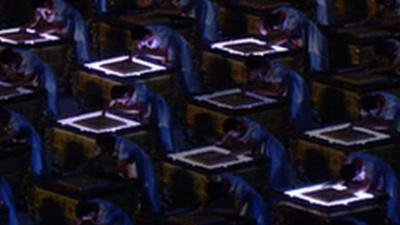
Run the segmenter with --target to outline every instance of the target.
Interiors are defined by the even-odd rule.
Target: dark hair
[[[226,133],[230,131],[234,130],[240,125],[240,121],[237,119],[232,117],[227,119],[226,119],[223,124],[223,131]]]
[[[350,184],[355,176],[357,175],[358,170],[357,166],[351,163],[352,164],[347,164],[343,165],[340,171],[340,175],[341,177],[345,182],[345,184]]]
[[[12,63],[16,60],[16,54],[13,50],[9,48],[4,48],[0,53],[0,64],[7,65],[11,64]]]
[[[116,138],[114,136],[110,135],[102,135],[97,138],[96,139],[96,145],[100,147],[102,151],[109,152],[113,152],[115,147]]]
[[[90,214],[92,212],[98,212],[99,210],[99,206],[97,203],[86,201],[82,201],[76,206],[75,213],[75,214],[77,218],[81,218],[86,216]]]
[[[263,20],[264,24],[265,27],[270,29],[273,30],[273,27],[279,25],[281,22],[282,13],[280,12],[267,12],[267,13]]]
[[[148,28],[144,26],[135,26],[131,31],[131,39],[134,40],[141,40],[145,38],[148,35],[152,34],[152,31]]]
[[[114,86],[111,91],[111,98],[114,99],[120,98],[124,97],[125,93],[134,89],[133,85],[121,85],[117,86]]]
[[[374,109],[378,107],[379,97],[377,96],[366,95],[366,96],[361,97],[360,102],[360,108],[367,111]]]

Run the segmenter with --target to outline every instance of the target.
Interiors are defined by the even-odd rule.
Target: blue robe
[[[251,138],[256,141],[259,145],[261,150],[261,154],[265,157],[268,162],[268,173],[269,185],[273,188],[278,190],[288,188],[293,185],[293,179],[291,166],[288,152],[284,147],[273,135],[269,133],[256,122],[246,118],[242,119],[246,124],[248,126],[248,130],[244,136],[248,136],[248,138]]]
[[[394,122],[392,122],[391,130],[399,135],[400,131],[400,98],[393,94],[386,92],[380,91],[382,92],[375,92],[368,94],[371,96],[376,96],[376,95],[384,97],[385,101],[385,103],[382,110],[378,116],[386,120],[390,120]]]
[[[37,176],[49,174],[46,155],[43,149],[41,138],[36,130],[24,116],[13,111],[9,111],[11,117],[8,125],[17,136],[22,132],[28,135],[26,138],[27,142],[31,147],[31,171],[33,175]]]
[[[12,191],[8,183],[4,178],[0,176],[0,201],[3,202],[4,206],[7,208],[8,212],[8,216],[7,221],[8,221],[6,225],[18,225],[19,223],[17,219],[17,214],[15,208]]]
[[[52,116],[58,116],[57,95],[57,87],[56,78],[52,69],[48,64],[44,62],[36,55],[30,51],[27,50],[17,49],[12,50],[22,56],[22,62],[16,72],[22,73],[27,76],[32,76],[28,78],[34,81],[34,84],[45,90],[47,95],[47,112]]]
[[[316,21],[321,25],[328,26],[333,25],[336,23],[335,6],[335,1],[331,0],[315,0],[317,5],[316,12]]]
[[[277,62],[271,61],[271,67],[270,72],[263,77],[262,78],[265,82],[270,83],[282,83],[284,87],[285,91],[284,95],[288,96],[291,104],[290,109],[290,118],[294,120],[296,124],[296,128],[301,131],[307,129],[312,128],[313,123],[313,119],[312,110],[310,104],[310,99],[309,92],[307,84],[301,76],[295,71],[290,69],[286,66],[281,63]]]
[[[107,6],[107,0],[94,0],[95,4],[96,11],[100,13],[106,13],[108,11]]]
[[[142,82],[139,81],[134,84],[135,90],[130,99],[129,104],[134,105],[138,103],[141,105],[143,112],[146,118],[156,124],[158,128],[159,138],[165,153],[169,153],[174,151],[173,140],[171,130],[171,119],[170,110],[164,98],[163,98],[152,91]]]
[[[201,36],[204,41],[209,42],[215,41],[217,37],[218,33],[217,22],[217,17],[216,10],[213,4],[210,0],[180,0],[179,3],[182,7],[186,7],[190,4],[189,14],[194,16],[196,18]]]
[[[94,225],[133,225],[133,223],[128,215],[121,209],[112,203],[106,200],[100,199],[93,199],[88,202],[97,204],[100,206],[100,210],[97,217],[96,221],[94,221]]]
[[[267,206],[261,195],[252,188],[243,178],[233,175],[229,173],[225,173],[221,175],[222,181],[226,181],[229,183],[230,189],[233,193],[235,197],[244,201],[243,205],[242,207],[248,204],[249,215],[255,220],[257,225],[267,225],[271,224],[270,219],[268,215],[269,214]]]
[[[365,152],[360,151],[352,153],[348,156],[347,161],[350,162],[356,158],[363,160],[367,176],[373,183],[376,189],[380,190],[386,193],[389,197],[386,203],[387,218],[394,224],[400,224],[400,186],[398,178],[394,170],[387,163],[380,159]]]
[[[160,201],[157,193],[156,176],[151,159],[149,157],[141,148],[134,143],[122,137],[118,137],[117,139],[115,148],[118,154],[118,160],[133,160],[136,164],[137,171],[138,175],[138,179],[141,185],[145,188],[145,192],[147,201],[152,213],[157,214],[161,212]]]
[[[162,25],[151,25],[147,26],[160,41],[160,47],[167,50],[169,59],[172,59],[172,62],[175,67],[180,70],[180,77],[177,79],[179,83],[179,88],[178,92],[184,94],[190,93],[188,94],[196,93],[200,91],[200,85],[196,74],[193,68],[192,55],[189,43],[185,39],[182,35],[170,28],[166,26]]]
[[[56,21],[60,21],[64,25],[63,29],[68,35],[68,36],[72,37],[75,43],[75,50],[78,61],[81,62],[90,61],[89,43],[88,36],[86,28],[85,21],[79,12],[74,8],[63,0],[52,0],[54,5],[54,12]]]
[[[289,30],[292,37],[300,37],[307,52],[308,58],[308,62],[309,70],[313,72],[320,71],[327,71],[329,68],[328,50],[327,43],[325,38],[318,28],[309,18],[299,11],[291,7],[283,6],[285,7],[280,7],[274,10],[274,13],[278,12],[282,12],[286,14],[286,17],[284,21],[280,26],[280,31],[285,31]]]

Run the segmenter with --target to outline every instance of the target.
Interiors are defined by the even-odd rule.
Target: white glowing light
[[[213,49],[218,49],[229,53],[232,54],[243,56],[263,56],[271,54],[286,52],[288,51],[288,48],[282,47],[283,46],[274,45],[268,46],[266,42],[255,38],[249,37],[251,38],[243,38],[227,41],[218,42],[211,45],[212,50]],[[254,44],[262,46],[265,46],[266,50],[255,51],[250,53],[244,52],[227,47],[230,45],[236,45],[243,44]],[[271,49],[266,49],[268,47]]]
[[[29,40],[24,40],[18,41],[11,39],[3,35],[7,35],[21,32],[21,28],[8,28],[10,29],[6,29],[0,30],[0,42],[6,43],[14,45],[22,44],[26,44],[33,45],[39,43],[55,41],[60,40],[60,37],[51,34],[45,33],[39,33],[35,30],[30,28],[26,29],[25,30],[24,32],[37,35],[41,37]]]
[[[123,55],[125,56],[121,56],[103,60],[84,64],[85,67],[103,72],[107,75],[111,75],[121,77],[125,77],[140,76],[144,74],[156,72],[163,71],[167,69],[165,66],[160,65],[139,59],[140,58],[131,57],[128,55]],[[129,59],[130,57],[132,62],[138,64],[148,67],[149,68],[139,71],[134,71],[126,73],[122,73],[117,71],[108,69],[102,66],[109,64],[121,62]]]
[[[5,95],[1,95],[0,98],[0,100],[7,100],[11,98],[19,96],[28,94],[32,94],[33,92],[32,90],[25,88],[21,87],[17,87],[19,88],[16,88],[16,92]],[[11,83],[3,82],[5,81],[0,81],[0,87],[10,87],[11,85]]]
[[[286,191],[284,193],[289,196],[293,198],[296,198],[304,200],[312,204],[315,204],[324,206],[329,207],[336,206],[347,205],[351,203],[370,199],[374,198],[373,194],[362,191],[360,191],[353,193],[353,196],[346,199],[343,199],[329,202],[318,199],[308,196],[305,195],[305,194],[316,191],[328,189],[334,189],[339,191],[343,191],[347,189],[347,187],[340,184],[329,185],[325,184],[317,184],[319,185],[315,185],[307,187]]]
[[[196,96],[195,99],[199,101],[203,101],[216,105],[219,107],[221,107],[235,110],[242,109],[247,109],[252,108],[257,106],[271,104],[277,102],[277,100],[270,98],[266,96],[259,95],[253,92],[247,91],[246,90],[243,94],[259,101],[253,103],[247,104],[243,104],[236,106],[234,106],[213,100],[212,98],[227,96],[235,94],[242,93],[242,92],[243,91],[238,88],[234,88],[236,89],[230,89],[226,90],[203,95],[199,96]]]
[[[103,111],[94,111],[96,112],[92,112],[76,116],[66,118],[56,121],[61,125],[73,127],[78,129],[81,131],[90,132],[98,134],[111,132],[115,132],[121,130],[140,126],[141,124],[138,122],[134,120],[127,119],[111,113],[106,111],[105,116],[111,119],[119,121],[125,123],[122,125],[110,128],[100,129],[99,130],[90,128],[88,127],[77,124],[76,122],[83,120],[97,117],[103,114]]]
[[[305,132],[307,136],[321,139],[333,144],[338,144],[346,146],[359,145],[364,145],[370,142],[380,141],[382,140],[389,139],[390,135],[375,131],[364,127],[356,126],[351,126],[351,123],[344,123],[346,124],[342,124],[328,127],[320,129],[317,129]],[[355,131],[362,132],[370,135],[373,137],[366,138],[361,140],[347,141],[335,139],[332,138],[324,135],[324,133],[333,131],[337,131],[345,129],[349,129],[347,128],[351,127],[351,129]]]
[[[203,153],[210,152],[208,153],[217,152],[226,155],[232,154],[230,153],[232,152],[228,150],[214,145],[209,145],[211,146],[206,146],[189,150],[187,151],[176,153],[168,154],[168,157],[174,160],[175,161],[180,161],[191,165],[197,167],[201,167],[210,170],[222,168],[227,168],[227,167],[239,164],[253,161],[253,158],[245,155],[237,155],[237,156],[236,160],[234,160],[226,162],[221,161],[220,163],[212,165],[208,165],[200,162],[189,159],[188,156],[192,156]]]

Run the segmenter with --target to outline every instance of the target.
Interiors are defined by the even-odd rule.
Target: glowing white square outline
[[[243,91],[242,90],[238,88],[233,88],[235,89],[229,89],[212,93],[211,94],[207,94],[194,97],[194,99],[216,105],[216,106],[234,110],[243,109],[249,109],[253,108],[257,106],[264,105],[272,104],[277,102],[277,100],[269,97],[260,95],[253,92],[247,91],[244,92],[245,95],[256,99],[260,101],[254,103],[241,105],[237,106],[233,106],[219,102],[212,100],[211,98],[219,97],[234,94],[240,93]]]
[[[90,132],[97,134],[105,133],[114,132],[121,130],[140,126],[142,124],[137,121],[133,120],[130,120],[108,112],[105,113],[105,116],[121,122],[124,122],[126,124],[112,128],[108,128],[97,130],[83,126],[80,125],[75,123],[76,121],[81,120],[88,119],[102,115],[103,111],[99,110],[100,111],[96,111],[79,115],[78,116],[74,116],[57,120],[58,123],[64,126],[69,126],[81,130],[79,131]]]
[[[246,53],[226,47],[227,45],[240,44],[252,43],[257,45],[266,46],[267,42],[251,37],[249,38],[242,38],[226,41],[217,42],[212,44],[211,45],[211,49],[218,49],[227,52],[231,54],[243,56],[264,56],[270,54],[279,53],[288,51],[288,48],[277,45],[270,45],[271,49],[260,51],[253,52],[249,53]]]
[[[362,191],[355,192],[353,197],[346,199],[338,200],[330,202],[328,202],[313,198],[305,195],[307,193],[315,191],[327,189],[331,188],[337,190],[343,190],[347,189],[347,187],[341,184],[335,184],[331,185],[323,184],[316,184],[318,185],[314,185],[306,187],[290,190],[284,192],[284,194],[289,196],[292,198],[296,198],[301,199],[310,203],[327,207],[339,206],[343,205],[345,206],[349,204],[354,202],[366,200],[374,198],[373,194]]]
[[[60,37],[51,34],[43,33],[38,33],[35,29],[27,28],[29,29],[25,29],[25,32],[33,34],[38,34],[41,38],[36,39],[32,40],[27,40],[23,41],[22,40],[22,44],[26,44],[33,45],[39,43],[54,41],[60,40]],[[20,44],[21,42],[15,41],[11,39],[4,37],[1,36],[1,35],[6,34],[8,34],[17,33],[21,31],[21,28],[17,28],[19,27],[15,28],[11,28],[0,30],[0,38],[0,42],[16,45]]]
[[[135,57],[131,57],[128,55],[124,55],[116,57],[115,57],[102,60],[88,63],[85,63],[84,66],[90,69],[92,69],[100,71],[106,74],[107,75],[111,75],[119,77],[127,77],[140,76],[144,74],[156,72],[163,71],[167,70],[167,67],[146,61]],[[132,62],[145,66],[149,67],[149,69],[147,69],[140,71],[124,73],[122,73],[102,67],[103,65],[108,64],[124,61],[130,58],[131,58]]]
[[[333,139],[323,135],[322,133],[327,132],[339,130],[346,128],[351,126],[351,123],[343,123],[345,124],[341,124],[333,126],[326,127],[324,128],[307,131],[305,133],[307,136],[321,139],[327,141],[332,144],[339,144],[345,146],[360,145],[364,145],[371,142],[384,140],[389,139],[390,139],[390,135],[379,132],[363,127],[357,126],[353,126],[352,128],[353,130],[361,132],[374,136],[363,140],[347,141]]]
[[[34,92],[31,90],[23,87],[19,87],[15,90],[19,93],[15,93],[7,95],[2,95],[0,96],[0,100],[6,100],[19,96],[28,94],[32,94]],[[0,82],[0,86],[3,87],[10,87],[11,85],[12,84],[7,82],[1,81]]]
[[[233,161],[218,163],[220,164],[211,165],[207,165],[203,163],[191,160],[185,157],[196,154],[208,152],[216,152],[221,153],[227,155],[231,153],[232,152],[228,150],[215,145],[208,145],[210,146],[205,146],[177,153],[168,154],[167,157],[168,157],[175,161],[180,161],[191,165],[197,167],[201,167],[210,170],[222,168],[227,168],[227,167],[239,164],[244,163],[250,162],[254,160],[253,158],[245,155],[237,155],[237,160]]]

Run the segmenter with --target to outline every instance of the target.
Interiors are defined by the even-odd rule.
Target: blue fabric
[[[98,199],[93,199],[89,201],[89,202],[97,204],[100,206],[100,211],[98,214],[96,221],[94,221],[94,225],[133,225],[133,223],[128,215],[121,209],[117,206],[110,202],[106,200]]]
[[[189,10],[192,15],[196,18],[202,39],[207,42],[211,42],[216,40],[218,34],[217,21],[217,17],[216,10],[213,4],[210,0],[195,0],[189,1],[185,0],[181,0],[180,3],[183,7],[192,6]]]
[[[325,71],[329,69],[329,63],[328,50],[327,43],[325,38],[316,25],[305,15],[301,12],[291,7],[286,6],[280,7],[274,10],[274,12],[281,12],[285,13],[286,17],[285,21],[281,24],[280,31],[290,31],[292,36],[299,37],[302,39],[304,47],[306,48],[308,55],[308,62],[309,70],[314,72],[317,71]]]
[[[170,28],[166,26],[162,25],[149,25],[148,28],[152,31],[154,35],[158,37],[161,43],[161,48],[167,49],[168,53],[168,57],[172,60],[173,65],[180,70],[180,75],[179,79],[180,86],[178,91],[181,93],[196,93],[200,91],[200,85],[195,72],[193,69],[192,55],[189,43],[185,39],[182,35]]]
[[[229,182],[229,189],[234,193],[235,197],[244,201],[243,205],[245,204],[249,204],[249,213],[251,217],[255,220],[257,225],[267,225],[271,224],[269,216],[269,210],[265,202],[259,193],[254,190],[244,179],[238,176],[233,175],[229,173],[225,173],[221,175],[221,180]]]
[[[61,21],[64,26],[65,31],[68,35],[72,37],[75,43],[75,50],[77,58],[79,62],[84,62],[90,60],[89,44],[87,31],[86,30],[85,22],[83,18],[79,12],[74,8],[63,0],[53,0],[55,16],[57,21]]]
[[[27,132],[27,143],[31,145],[31,169],[33,174],[37,176],[44,175],[49,173],[48,168],[46,155],[43,149],[41,138],[36,130],[24,116],[13,111],[9,111],[11,117],[8,125],[17,136],[22,132]]]
[[[159,138],[165,153],[173,152],[174,150],[173,140],[171,132],[171,119],[170,110],[164,98],[163,98],[152,91],[142,82],[135,82],[134,86],[135,90],[132,96],[130,104],[134,105],[137,101],[140,104],[145,115],[149,114],[149,118],[152,122],[156,124],[158,128]]]
[[[380,159],[365,152],[359,151],[360,152],[355,152],[349,155],[347,161],[351,162],[353,159],[357,158],[363,160],[366,172],[368,178],[372,180],[374,186],[379,190],[386,192],[389,197],[386,204],[387,216],[393,224],[400,224],[400,186],[398,178],[394,170],[387,163]]]
[[[46,90],[47,98],[47,112],[53,116],[58,116],[57,95],[57,87],[56,78],[54,73],[52,69],[48,64],[44,62],[36,55],[30,51],[27,50],[17,49],[12,50],[22,56],[22,62],[17,72],[22,73],[27,76],[30,76],[29,79],[34,81],[40,88]]]
[[[118,137],[116,143],[116,149],[119,155],[120,159],[130,160],[134,160],[136,164],[138,172],[138,179],[145,190],[146,197],[152,213],[157,214],[161,212],[160,201],[157,193],[156,176],[152,162],[148,155],[138,146],[134,143],[122,137]]]
[[[95,2],[95,7],[97,12],[104,13],[108,11],[107,6],[107,1],[105,0],[94,0]]]
[[[282,144],[271,134],[264,129],[258,123],[247,118],[243,118],[243,122],[245,122],[248,127],[248,135],[252,138],[257,141],[261,149],[261,152],[268,162],[268,173],[269,185],[273,188],[278,190],[288,188],[293,185],[293,180],[292,171],[291,167],[289,154]]]
[[[7,208],[8,212],[8,217],[7,221],[8,221],[6,225],[18,225],[19,223],[17,219],[17,216],[14,203],[13,196],[11,189],[8,183],[4,178],[0,176],[0,202]]]
[[[378,116],[386,120],[393,121],[392,123],[391,130],[397,133],[400,133],[400,98],[397,96],[388,92],[385,92],[382,91],[378,92],[373,92],[368,95],[373,96],[380,96],[384,98],[385,99],[385,103],[382,110]]]
[[[291,105],[290,108],[290,118],[294,120],[296,124],[296,128],[301,131],[307,129],[312,128],[313,123],[313,119],[312,110],[310,104],[310,99],[309,92],[307,84],[301,76],[295,71],[289,68],[280,62],[270,61],[270,72],[267,74],[265,74],[263,80],[268,83],[270,82],[274,83],[275,82],[282,83],[285,90],[285,94],[289,97]]]
[[[335,12],[335,2],[332,0],[315,0],[317,4],[316,13],[316,19],[319,24],[326,26],[334,25],[336,21],[335,18],[336,17]]]

